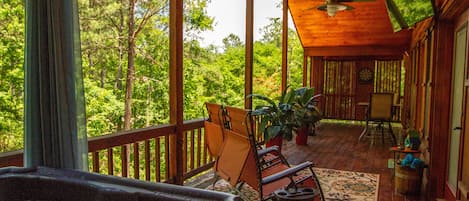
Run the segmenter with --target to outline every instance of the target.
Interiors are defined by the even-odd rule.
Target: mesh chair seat
[[[371,122],[377,125],[377,129],[381,131],[382,142],[384,145],[384,124],[387,123],[388,125],[389,133],[393,146],[397,143],[394,135],[392,129],[391,123],[393,114],[393,110],[394,94],[390,93],[372,93],[370,96],[370,104],[368,110],[367,119],[366,119],[368,127]],[[375,135],[371,135],[372,139],[371,143],[373,144],[376,137]]]

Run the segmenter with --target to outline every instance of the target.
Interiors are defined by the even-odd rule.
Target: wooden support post
[[[182,140],[183,132],[182,133],[183,125],[183,10],[183,0],[170,0],[170,64],[169,77],[170,81],[169,85],[170,107],[170,123],[176,125],[175,130],[175,135],[170,135],[170,156],[169,167],[170,179],[176,184],[182,185],[183,181],[183,153],[183,138]]]
[[[448,159],[447,155],[450,132],[450,127],[448,119],[450,118],[451,92],[452,76],[452,72],[454,27],[451,21],[440,21],[434,31],[434,50],[432,75],[433,87],[431,95],[431,100],[430,133],[428,141],[430,145],[429,149],[431,153],[430,158],[429,170],[430,180],[429,182],[430,186],[428,190],[430,198],[443,198],[446,181],[446,167]]]
[[[309,83],[310,83],[309,87],[313,87],[315,86],[313,82],[316,80],[314,78],[315,74],[313,64],[313,57],[308,56],[309,60],[310,70],[309,69],[310,74],[310,78]],[[317,89],[315,89],[315,90],[317,94]]]
[[[307,86],[308,70],[308,57],[305,55],[304,54],[303,61],[303,77],[302,86],[305,87]]]
[[[287,84],[287,77],[288,73],[287,66],[288,62],[287,58],[288,54],[288,0],[283,0],[283,9],[282,28],[282,85],[281,87],[283,92],[286,88]]]
[[[254,21],[253,23],[254,13],[254,1],[252,0],[246,0],[246,31],[245,60],[245,108],[247,109],[251,109],[252,107],[252,99],[246,99],[246,97],[250,94],[252,94],[253,74],[253,27]]]
[[[310,67],[311,69],[310,74],[311,72],[311,87],[315,87],[315,93],[318,94],[324,94],[323,90],[324,86],[324,62],[322,57],[316,56],[315,57],[311,57]],[[321,98],[320,97],[319,108],[323,111],[325,111],[325,97]]]

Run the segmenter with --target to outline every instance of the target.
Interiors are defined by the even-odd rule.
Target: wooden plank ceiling
[[[406,30],[394,33],[386,10],[385,0],[379,0],[368,2],[350,2],[344,3],[355,8],[352,10],[340,11],[333,17],[329,17],[326,12],[315,9],[319,6],[325,3],[325,0],[289,0],[288,5],[300,39],[307,56],[401,56],[408,47],[410,41],[411,35],[410,31]]]

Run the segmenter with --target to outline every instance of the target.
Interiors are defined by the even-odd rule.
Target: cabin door
[[[459,194],[458,196],[460,200],[465,201],[469,200],[468,196],[469,192],[469,160],[469,115],[464,115],[464,126],[463,135],[461,139],[462,144],[461,145],[460,168],[459,175],[458,179],[460,179],[458,183]],[[467,23],[463,28],[465,30],[466,40],[464,44],[466,48],[466,54],[461,56],[465,57],[464,63],[462,61],[458,61],[465,65],[466,70],[465,73],[465,82],[464,84],[465,98],[464,102],[465,106],[465,114],[469,114],[469,64],[468,66],[469,60],[469,41],[467,41],[467,35],[469,34],[468,29]]]
[[[464,81],[466,77],[465,75],[467,48],[467,25],[457,30],[455,40],[454,65],[453,69],[452,106],[451,127],[449,147],[449,152],[447,184],[449,188],[453,193],[454,196],[458,188],[458,179],[460,163],[460,145],[461,140],[463,108],[464,104],[462,104],[468,101],[463,101],[464,97],[465,85]]]

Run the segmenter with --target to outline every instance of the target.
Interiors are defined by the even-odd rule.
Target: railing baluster
[[[199,129],[201,128],[197,129],[197,167],[200,167],[201,165],[201,148],[202,150],[201,141],[202,141],[201,136],[201,129]]]
[[[191,145],[190,150],[190,170],[193,170],[194,168],[195,159],[193,158],[195,157],[194,152],[195,147],[194,146],[194,140],[195,140],[194,138],[195,134],[194,136],[194,132],[193,130],[188,132],[190,132],[190,137],[191,137],[190,141]]]
[[[206,155],[208,154],[207,147],[204,145],[206,145],[205,136],[205,130],[203,130],[204,133],[202,138],[200,139],[203,140],[203,160],[204,164],[207,164],[208,162],[209,157]],[[198,129],[201,131],[202,133],[202,129]]]
[[[145,140],[145,179],[148,181],[150,181],[151,175],[151,171],[150,150],[150,142],[149,140]]]
[[[139,146],[138,141],[137,143],[133,143],[133,147],[134,163],[134,177],[135,179],[139,179]]]
[[[99,153],[100,152],[96,151],[92,153],[93,168],[93,172],[99,172]]]
[[[165,138],[165,153],[164,151],[165,155],[165,176],[164,180],[167,181],[169,180],[170,176],[170,174],[169,169],[170,169],[169,165],[170,155],[169,150],[170,152],[169,143],[170,145],[169,137],[167,136],[163,137]],[[173,154],[175,153],[170,153]]]
[[[128,153],[127,145],[123,145],[122,147],[121,145],[121,159],[122,165],[121,163],[122,173],[122,177],[127,177],[128,175],[128,164],[127,151]]]
[[[160,182],[161,172],[160,163],[161,159],[160,150],[161,152],[160,145],[160,139],[161,138],[157,137],[155,139],[155,178],[156,182]]]
[[[187,132],[183,132],[183,147],[185,151],[183,151],[183,172],[186,173],[187,171],[187,136],[188,138]]]
[[[108,170],[108,174],[110,175],[114,175],[114,165],[113,154],[113,150],[112,148],[108,148],[107,150],[108,164],[107,162]]]

